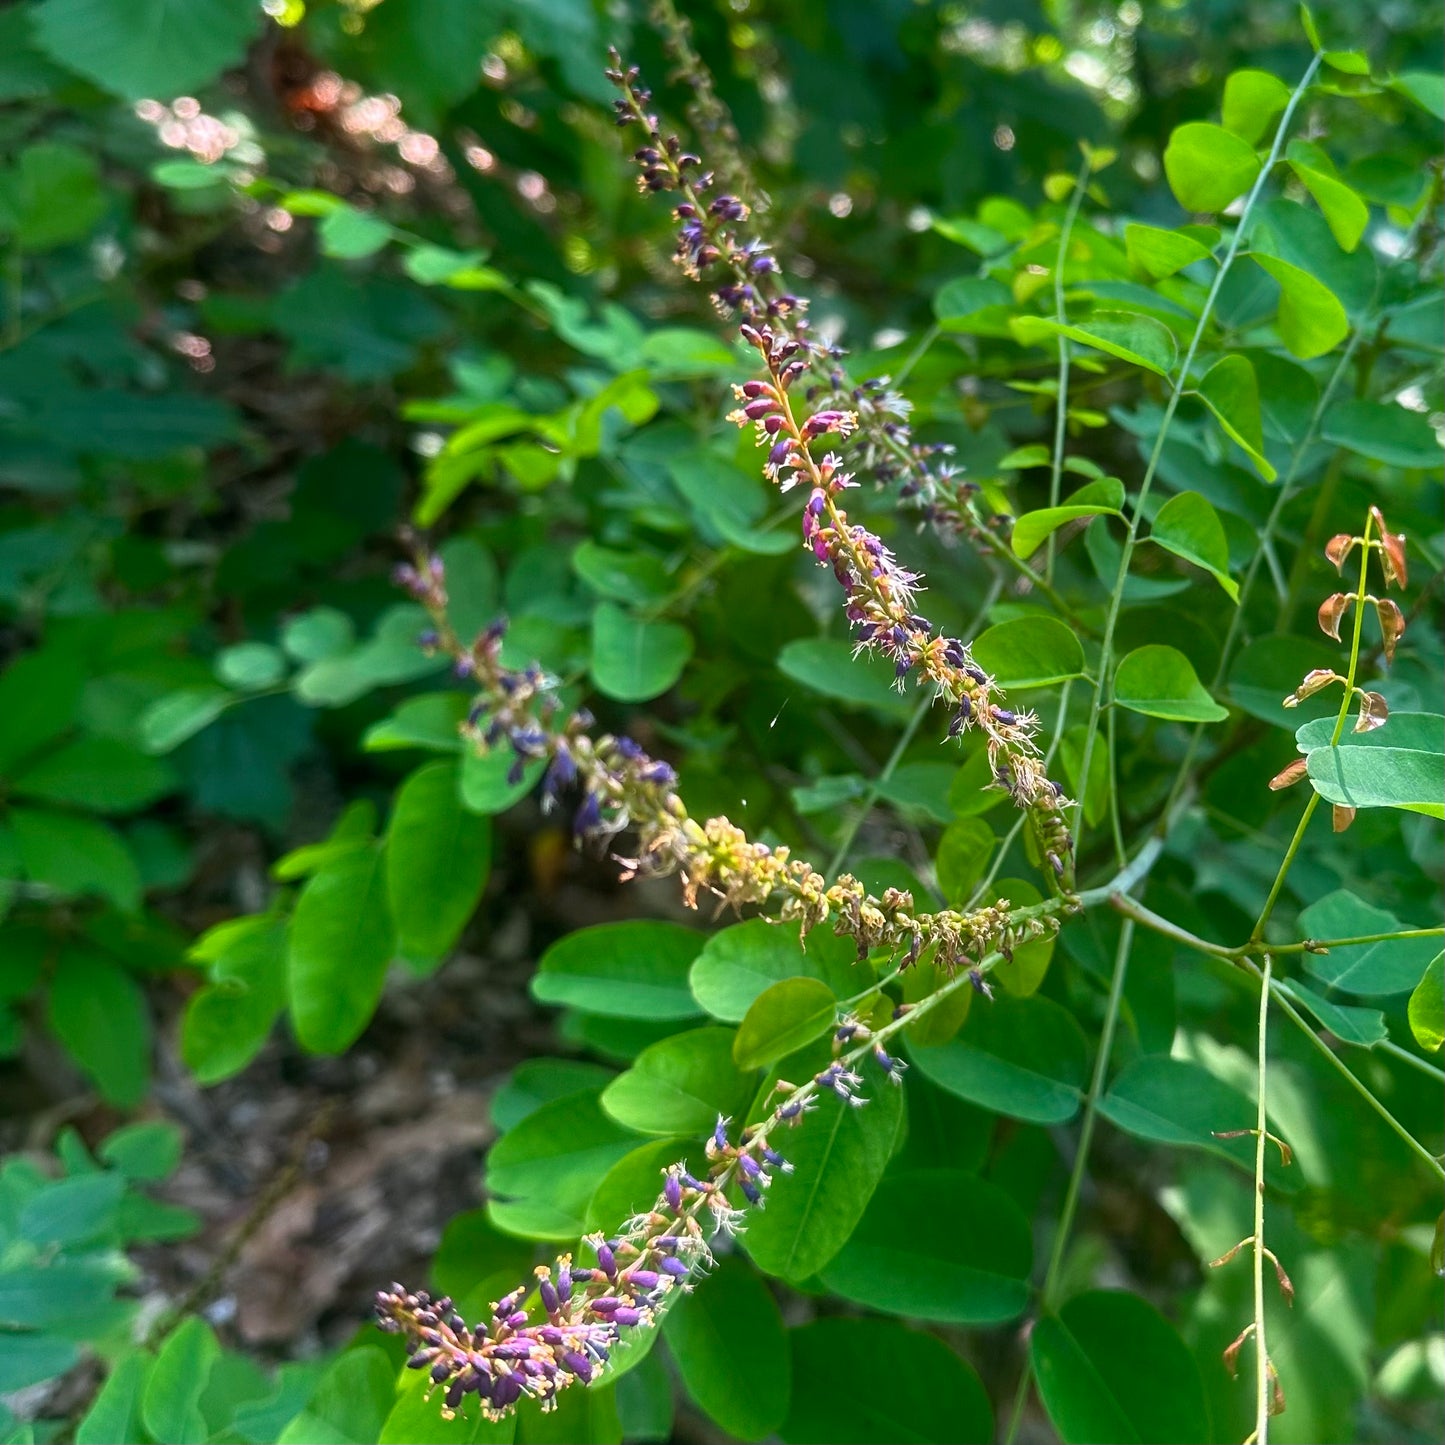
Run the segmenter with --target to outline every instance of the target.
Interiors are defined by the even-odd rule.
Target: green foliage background
[[[852,649],[828,578],[796,544],[796,506],[764,486],[751,440],[720,421],[748,361],[671,263],[667,208],[638,199],[609,113],[604,48],[618,43],[680,120],[689,101],[642,10],[578,0],[24,0],[0,10],[0,1030],[9,1153],[0,1169],[0,1396],[61,1377],[84,1357],[104,1388],[12,1396],[4,1440],[510,1440],[514,1426],[441,1425],[389,1342],[367,1334],[323,1361],[253,1362],[197,1315],[139,1322],[128,1251],[185,1238],[196,1221],[154,1195],[183,1144],[152,1089],[161,1057],[208,1085],[239,1075],[278,1032],[307,1053],[342,1054],[370,1025],[384,989],[413,988],[461,946],[484,951],[500,894],[550,895],[529,835],[560,836],[501,758],[462,746],[468,694],[416,641],[428,618],[390,582],[400,525],[432,529],[463,634],[507,614],[506,663],[540,662],[600,716],[676,764],[691,811],[950,907],[1047,891],[976,746],[960,751]],[[1340,837],[1315,819],[1276,913],[1281,941],[1430,929],[1440,922],[1440,33],[1433,6],[1334,4],[1320,20],[1328,53],[1218,304],[1168,442],[1119,620],[1107,747],[1082,779],[1089,692],[1123,529],[1208,284],[1211,255],[1313,50],[1293,6],[1265,0],[1123,5],[750,0],[683,7],[769,204],[760,223],[859,376],[906,371],[920,437],[952,445],[985,515],[1018,518],[1012,552],[1047,560],[1056,599],[867,486],[852,508],[930,579],[925,609],[1042,719],[1089,830],[1080,877],[1109,878],[1114,830],[1134,849],[1153,829],[1201,725],[1185,800],[1141,899],[1217,947],[1248,936],[1298,819],[1304,790],[1268,791],[1338,694],[1281,709],[1308,669],[1345,666],[1313,612],[1341,584],[1320,549],[1377,505],[1410,543],[1409,629],[1387,671],[1368,621],[1364,663],[1395,717],[1346,760],[1375,800]],[[1220,1353],[1253,1315],[1246,1261],[1210,1268],[1251,1226],[1253,1141],[1213,1135],[1252,1124],[1257,990],[1234,964],[1140,928],[1121,997],[1108,998],[1122,920],[1099,908],[1000,973],[998,997],[931,1020],[901,1094],[883,1086],[831,1144],[797,1136],[806,1201],[780,1187],[745,1239],[620,1377],[516,1423],[517,1439],[627,1440],[686,1439],[1003,1439],[1025,1357],[1038,1383],[1023,1429],[1067,1439],[1239,1440],[1254,1420],[1249,1371],[1231,1380]],[[565,932],[537,959],[531,994],[557,1016],[556,1057],[523,1062],[496,1098],[485,1204],[453,1221],[433,1280],[476,1311],[545,1254],[625,1215],[724,1112],[743,1116],[767,1068],[820,1068],[836,1008],[889,970],[831,939],[681,913],[671,892],[618,893],[629,921]],[[1269,1237],[1297,1292],[1268,1317],[1288,1408],[1270,1427],[1280,1441],[1435,1439],[1445,1372],[1432,1241],[1439,1212],[1439,936],[1287,957],[1280,987],[1311,1024],[1274,1020],[1268,1109],[1295,1162],[1269,1171]],[[1099,1118],[1073,1241],[1048,1271],[1081,1123]],[[261,903],[207,860],[238,829],[269,868]],[[60,1079],[88,1101],[75,1128],[26,1137]],[[1103,1094],[1088,1087],[1103,1020],[1120,1020]],[[1061,450],[1054,431],[1059,348],[1073,358]],[[1060,340],[1052,286],[1065,224],[1067,327]],[[570,859],[555,865],[602,891],[606,872]]]

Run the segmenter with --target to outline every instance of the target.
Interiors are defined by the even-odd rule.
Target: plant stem
[[[1355,602],[1349,667],[1340,708],[1330,742],[1332,748],[1338,745],[1353,698],[1359,660],[1371,547],[1372,515],[1367,515],[1363,538],[1360,573]],[[1267,899],[1251,934],[1251,943],[1260,940],[1282,890],[1320,798],[1318,792],[1312,792],[1303,814],[1287,849]]]
[[[1286,105],[1267,158],[1246,199],[1227,250],[1207,294],[1195,329],[1177,372],[1127,528],[1107,615],[1099,662],[1099,672],[1083,745],[1080,774],[1087,786],[1104,695],[1111,669],[1113,642],[1128,575],[1148,497],[1172,422],[1188,381],[1190,368],[1203,338],[1224,281],[1242,245],[1256,203],[1279,156],[1297,107],[1320,65],[1322,57],[1315,55]],[[1080,856],[1085,819],[1082,802],[1076,806],[1075,855]]]
[[[1267,952],[1263,958],[1258,1025],[1258,1066],[1256,1140],[1254,1176],[1253,1290],[1254,1294],[1254,1338],[1257,1372],[1255,1434],[1256,1445],[1267,1445],[1271,1398],[1270,1379],[1270,1363],[1267,1346],[1264,1298],[1265,1160],[1268,1140],[1266,1099],[1268,1007],[1271,995],[1271,957]]]
[[[1405,1144],[1439,1178],[1445,1181],[1445,1166],[1399,1122],[1387,1108],[1319,1036],[1313,1027],[1293,1006],[1290,1000],[1279,989],[1277,985],[1272,985],[1273,998],[1280,1008],[1304,1033],[1336,1070]]]
[[[1441,1069],[1390,1039],[1386,1038],[1378,1042],[1375,1047],[1412,1066],[1429,1077],[1439,1085],[1445,1085],[1445,1070]]]
[[[1058,353],[1058,372],[1054,439],[1051,459],[1049,507],[1059,506],[1067,427],[1068,393],[1071,354],[1069,340],[1061,334],[1057,337]],[[1091,157],[1087,152],[1078,174],[1060,232],[1058,252],[1053,277],[1055,321],[1060,327],[1067,323],[1063,275],[1069,244],[1091,171]],[[1056,534],[1050,533],[1047,542],[1044,576],[1052,585],[1056,552]]]
[[[935,700],[932,692],[926,692],[918,703],[885,763],[869,785],[859,807],[850,820],[825,870],[825,877],[834,880],[846,859],[858,832],[877,800],[883,786],[888,782],[918,730],[923,720],[932,709]]]

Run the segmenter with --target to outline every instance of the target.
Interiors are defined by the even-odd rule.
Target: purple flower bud
[[[555,1314],[560,1308],[561,1302],[554,1284],[548,1279],[542,1279],[539,1284],[539,1296],[544,1309],[549,1315]]]
[[[569,1350],[564,1353],[562,1358],[566,1368],[585,1384],[591,1380],[593,1372],[593,1366],[586,1356],[575,1350]]]
[[[747,1180],[743,1179],[738,1182],[740,1190],[750,1205],[758,1205],[762,1198],[761,1191]]]
[[[615,1311],[613,1318],[616,1324],[623,1327],[634,1327],[640,1325],[643,1321],[644,1317],[641,1311],[631,1306],[623,1306]]]
[[[643,1269],[630,1270],[624,1275],[624,1279],[628,1286],[642,1291],[649,1291],[655,1289],[661,1280],[657,1272]]]
[[[491,1391],[492,1404],[495,1409],[504,1409],[516,1402],[523,1393],[523,1380],[516,1372],[499,1376],[494,1382]]]
[[[614,1280],[617,1275],[616,1261],[613,1247],[607,1243],[599,1243],[596,1247],[596,1254],[600,1268],[609,1280]]]
[[[600,800],[596,794],[589,792],[585,796],[574,817],[573,830],[577,836],[582,837],[599,827],[601,822]]]
[[[660,1270],[670,1276],[676,1278],[684,1278],[690,1271],[689,1266],[683,1261],[674,1256],[669,1255],[662,1258],[659,1263]]]
[[[439,1383],[449,1377],[452,1372],[452,1361],[442,1359],[431,1365],[430,1376],[433,1382]]]

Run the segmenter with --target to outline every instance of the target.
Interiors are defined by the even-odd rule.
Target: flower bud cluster
[[[822,924],[855,941],[860,957],[882,948],[909,965],[929,948],[940,966],[953,970],[991,951],[1058,928],[1053,915],[1010,923],[1006,903],[965,913],[915,914],[910,894],[889,889],[879,898],[848,874],[832,885],[807,861],[794,858],[788,848],[755,842],[727,818],[693,819],[679,793],[676,771],[625,735],[594,735],[594,719],[586,709],[565,710],[554,682],[539,667],[507,668],[500,659],[506,627],[496,622],[465,644],[450,623],[443,564],[423,550],[397,575],[430,612],[432,625],[422,637],[422,645],[452,658],[454,675],[478,689],[461,731],[481,751],[509,750],[513,782],[521,780],[529,763],[543,763],[542,806],[555,807],[565,796],[578,798],[572,823],[578,842],[605,842],[626,831],[636,840],[632,856],[619,858],[625,878],[679,875],[688,907],[697,907],[701,894],[711,894],[723,908],[771,907],[782,921],[798,923],[804,933]]]
[[[715,308],[724,316],[736,315],[748,326],[785,324],[793,346],[789,382],[812,368],[819,380],[808,391],[809,404],[854,415],[857,438],[849,460],[880,484],[898,483],[901,497],[919,506],[926,518],[948,533],[963,533],[989,546],[1006,544],[979,526],[970,506],[976,487],[956,482],[956,470],[947,462],[952,447],[914,443],[909,422],[910,404],[881,377],[853,384],[840,364],[841,349],[810,337],[806,323],[807,300],[787,290],[772,247],[759,238],[743,239],[736,227],[750,218],[750,207],[734,193],[713,194],[716,178],[676,135],[664,135],[658,117],[650,111],[651,92],[638,84],[638,67],[624,67],[616,51],[607,76],[621,92],[613,107],[619,126],[639,125],[645,133],[645,143],[634,152],[640,187],[646,193],[671,192],[678,196],[673,213],[678,229],[674,260],[688,278],[708,283]],[[703,67],[691,54],[682,79],[693,81]]]
[[[830,566],[845,595],[845,610],[861,651],[877,653],[892,663],[900,689],[911,675],[934,688],[952,709],[951,736],[970,728],[983,731],[996,784],[1033,817],[1043,854],[1065,887],[1072,878],[1072,848],[1063,810],[1068,805],[1061,788],[1049,779],[1034,738],[1037,718],[1008,709],[992,678],[977,666],[967,645],[944,634],[914,608],[920,575],[902,567],[882,540],[862,526],[850,523],[838,499],[857,483],[832,451],[816,459],[812,445],[824,437],[847,438],[857,425],[856,413],[828,408],[810,413],[794,407],[790,391],[799,363],[797,338],[768,326],[741,325],[741,336],[758,351],[766,375],[734,388],[741,405],[729,416],[736,424],[755,427],[758,443],[769,448],[763,472],[783,493],[803,484],[810,489],[802,520],[802,539],[821,565]]]
[[[857,1065],[871,1059],[896,1085],[905,1066],[884,1045],[941,995],[911,1006],[901,1006],[890,1023],[871,1030],[853,1015],[845,1017],[834,1036],[834,1059],[800,1086],[780,1079],[774,1085],[772,1109],[761,1120],[732,1132],[730,1119],[720,1116],[704,1150],[708,1169],[698,1178],[683,1161],[664,1168],[662,1189],[650,1209],[627,1220],[616,1235],[591,1234],[584,1240],[596,1264],[580,1265],[568,1253],[534,1271],[534,1280],[492,1304],[489,1321],[471,1327],[455,1310],[452,1301],[396,1284],[376,1295],[377,1322],[382,1331],[403,1335],[410,1349],[408,1367],[428,1372],[430,1390],[443,1390],[442,1418],[452,1419],[475,1396],[484,1417],[497,1422],[528,1398],[550,1411],[564,1388],[596,1379],[637,1331],[656,1326],[678,1291],[689,1291],[713,1261],[711,1241],[735,1237],[745,1226],[748,1208],[762,1208],[777,1176],[793,1173],[793,1165],[769,1142],[776,1129],[796,1127],[826,1091],[854,1109],[866,1105]]]

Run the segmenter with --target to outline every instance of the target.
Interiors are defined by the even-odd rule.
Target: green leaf
[[[1120,516],[1125,497],[1124,485],[1118,478],[1108,477],[1087,484],[1069,497],[1061,506],[1036,510],[1019,517],[1014,524],[1011,544],[1015,555],[1026,558],[1032,555],[1053,531],[1068,522],[1078,518],[1105,515]]]
[[[494,1144],[488,1156],[486,1177],[492,1222],[502,1231],[539,1239],[576,1240],[585,1230],[588,1202],[609,1170],[638,1145],[637,1136],[607,1116],[600,1107],[600,1091],[590,1090],[549,1102],[519,1123]]]
[[[286,1001],[287,931],[285,923],[271,916],[238,920],[243,927],[225,934],[221,943],[209,954],[194,953],[210,962],[213,981],[191,995],[188,1000],[181,1033],[181,1053],[186,1064],[201,1084],[210,1084],[239,1072],[259,1053]]]
[[[788,1413],[791,1394],[791,1363],[780,1310],[768,1287],[740,1258],[724,1259],[701,1287],[669,1310],[662,1331],[689,1396],[731,1438],[758,1442],[774,1434]]]
[[[1382,744],[1367,748],[1344,743],[1312,749],[1307,756],[1308,777],[1316,792],[1328,802],[1359,808],[1392,807],[1437,818],[1445,817],[1445,756],[1438,752],[1388,746],[1388,739]],[[1388,733],[1389,722],[1381,732]]]
[[[317,607],[287,621],[281,630],[281,642],[285,651],[298,662],[312,663],[339,656],[350,650],[354,643],[354,627],[348,615],[334,608]]]
[[[400,952],[418,963],[440,960],[451,951],[479,902],[491,864],[491,824],[463,807],[459,790],[461,767],[456,761],[440,761],[426,765],[410,775],[397,794],[388,828],[385,853],[387,898]]]
[[[1308,952],[1303,957],[1307,972],[1330,987],[1362,996],[1385,996],[1413,990],[1440,946],[1438,937],[1408,938],[1331,949],[1327,954]],[[1411,925],[1401,923],[1393,914],[1365,902],[1349,891],[1342,888],[1328,894],[1300,912],[1299,927],[1306,938],[1322,940],[1388,934],[1407,930]]]
[[[1294,140],[1286,150],[1289,165],[1321,210],[1332,234],[1342,250],[1348,253],[1356,251],[1369,220],[1368,207],[1358,194],[1336,174],[1333,164],[1319,146],[1307,141]]]
[[[1430,962],[1409,1000],[1408,1017],[1412,1032],[1419,1046],[1430,1051],[1439,1051],[1445,1041],[1445,953],[1437,953]]]
[[[829,1263],[847,1241],[862,1216],[895,1149],[905,1119],[903,1090],[875,1075],[865,1106],[854,1108],[828,1091],[804,1127],[781,1142],[795,1173],[775,1175],[765,1210],[755,1213],[742,1240],[748,1253],[763,1271],[792,1282],[808,1279]],[[796,1080],[809,1077],[828,1062],[832,1051],[824,1043],[783,1064],[782,1073]]]
[[[940,1339],[892,1321],[873,1319],[824,1318],[790,1332],[794,1380],[792,1405],[779,1434],[790,1445],[866,1445],[947,1442],[987,1445],[994,1440],[994,1419],[987,1395],[974,1370]]]
[[[1363,399],[1353,399],[1330,405],[1321,423],[1321,434],[1325,441],[1344,447],[1357,454],[1390,466],[1439,469],[1442,457],[1440,441],[1427,416],[1407,409],[1396,403],[1385,403]]]
[[[460,778],[460,794],[463,805],[474,813],[490,816],[505,812],[534,789],[546,768],[545,759],[530,759],[523,764],[519,776],[515,776],[517,760],[509,745],[504,743],[483,753],[470,750],[463,755]]]
[[[694,1172],[706,1170],[701,1145],[674,1137],[652,1140],[630,1151],[611,1167],[601,1180],[587,1205],[586,1218],[589,1231],[600,1230],[610,1236],[616,1233],[620,1222],[653,1210],[661,1191],[663,1171],[680,1162]],[[716,1119],[709,1122],[706,1132],[711,1135]],[[685,1157],[690,1148],[696,1157],[690,1160]]]
[[[225,69],[240,62],[263,17],[249,0],[45,0],[35,11],[35,38],[42,49],[62,65],[129,101],[197,92]]]
[[[1333,1003],[1297,981],[1286,980],[1277,985],[1281,992],[1314,1016],[1323,1027],[1343,1042],[1369,1048],[1389,1037],[1384,1013],[1377,1009]]]
[[[99,1392],[76,1428],[75,1445],[112,1445],[116,1442],[138,1439],[142,1428],[140,1414],[141,1402],[152,1365],[152,1357],[142,1350],[136,1349],[123,1354],[115,1363]]]
[[[144,1096],[149,1078],[150,1024],[145,998],[132,976],[102,955],[70,945],[62,950],[49,986],[48,1019],[52,1032],[99,1089],[105,1100],[122,1108],[135,1107]]]
[[[414,748],[437,752],[460,753],[464,745],[459,732],[471,702],[467,694],[455,691],[443,691],[409,698],[402,702],[391,716],[371,725],[364,734],[362,746],[367,752],[384,752]]]
[[[975,330],[974,319],[986,315],[991,320],[1003,321],[1013,299],[1009,288],[993,277],[962,276],[947,281],[934,295],[933,312],[941,328],[949,332],[969,332]]]
[[[1281,339],[1288,350],[1303,361],[1328,353],[1345,338],[1349,331],[1349,321],[1344,306],[1331,290],[1307,271],[1277,257],[1252,250],[1251,258],[1279,283],[1281,289],[1277,325]]]
[[[596,594],[615,601],[637,603],[656,601],[668,596],[672,584],[660,559],[648,553],[620,551],[586,540],[574,550],[571,560],[573,570]]]
[[[277,1445],[368,1445],[376,1440],[394,1404],[396,1368],[383,1350],[372,1345],[347,1350],[329,1367],[302,1412],[281,1431]]]
[[[93,1172],[47,1183],[29,1197],[19,1211],[15,1227],[16,1236],[30,1244],[72,1247],[90,1243],[113,1231],[125,1186],[125,1178],[114,1172]]]
[[[1032,1243],[1028,1219],[1004,1190],[971,1175],[944,1168],[889,1173],[880,1184],[864,1216],[843,1248],[823,1270],[819,1279],[834,1293],[857,1304],[910,1318],[946,1324],[981,1326],[1000,1324],[1018,1318],[1029,1304]]]
[[[740,1022],[756,998],[773,983],[799,975],[823,980],[839,1000],[860,992],[873,981],[873,973],[866,963],[855,963],[856,949],[852,942],[824,930],[816,930],[803,942],[795,926],[758,918],[733,925],[709,936],[689,972],[690,990],[700,1006],[714,1018],[730,1023]]]
[[[44,1334],[7,1332],[5,1348],[0,1354],[0,1392],[7,1393],[18,1391],[65,1374],[80,1358],[76,1345],[67,1340]],[[6,1435],[9,1440],[34,1440],[37,1436],[28,1432],[24,1435],[13,1433]]]
[[[75,720],[86,679],[85,671],[79,659],[61,651],[50,650],[27,653],[14,660],[0,676],[0,716],[6,721],[0,732],[0,772],[7,775],[35,749],[64,733]]]
[[[8,816],[20,865],[26,877],[65,898],[92,894],[109,898],[122,912],[133,913],[140,907],[141,881],[136,862],[119,835],[110,826],[90,818],[14,806]]]
[[[1131,222],[1124,228],[1126,251],[1130,264],[1154,280],[1171,276],[1186,267],[1211,256],[1211,250],[1195,237],[1181,230],[1169,230]]]
[[[1114,681],[1114,701],[1130,711],[1167,720],[1190,722],[1221,722],[1228,716],[1227,710],[1216,703],[1200,683],[1188,658],[1177,649],[1159,644],[1150,644],[1130,652],[1118,664]]]
[[[1037,344],[1044,336],[1057,334],[1163,376],[1168,376],[1177,358],[1177,346],[1170,330],[1154,317],[1128,312],[1099,311],[1083,323],[1064,324],[1043,317],[1021,316],[1010,321],[1011,330],[1023,345]]]
[[[1173,129],[1163,157],[1166,175],[1171,189],[1182,207],[1187,211],[1215,213],[1222,211],[1249,189],[1259,175],[1260,163],[1252,145],[1230,131],[1212,123],[1190,122]]]
[[[393,233],[391,226],[378,216],[343,203],[330,211],[321,220],[317,231],[322,254],[339,259],[357,259],[369,256],[380,250],[391,240]]]
[[[950,906],[962,906],[980,877],[996,843],[996,839],[992,829],[979,817],[965,817],[952,822],[940,837],[935,857],[935,866],[939,887]]]
[[[644,1049],[631,1067],[606,1086],[601,1097],[602,1107],[611,1118],[639,1133],[666,1136],[698,1136],[710,1132],[719,1117],[742,1113],[751,1098],[754,1082],[733,1063],[734,1030],[707,1027],[676,1034]]]
[[[1225,83],[1222,105],[1223,126],[1251,146],[1259,144],[1272,124],[1283,111],[1291,94],[1289,87],[1274,75],[1257,69],[1244,69],[1230,74]]]
[[[99,813],[126,813],[135,811],[176,789],[179,781],[170,765],[141,753],[112,737],[80,737],[48,753],[15,775],[12,789],[17,796],[83,807]]]
[[[632,616],[610,602],[602,602],[593,613],[590,667],[594,682],[603,695],[620,701],[635,702],[653,699],[670,689],[678,681],[694,649],[690,632],[675,623],[648,621]]]
[[[1212,574],[1234,602],[1239,601],[1239,586],[1229,574],[1228,542],[1223,525],[1210,502],[1197,492],[1184,492],[1171,497],[1158,512],[1150,531],[1149,540]]]
[[[273,687],[285,677],[287,670],[286,658],[281,650],[268,644],[257,642],[246,642],[226,648],[217,655],[214,664],[217,678],[224,684],[241,691],[257,691]]]
[[[1051,615],[1039,614],[1015,618],[989,627],[971,644],[975,661],[1007,690],[1021,690],[1052,685],[1085,674],[1085,661],[1082,647],[1075,632]]]
[[[738,1029],[732,1044],[733,1057],[740,1068],[753,1069],[766,1066],[798,1050],[832,1029],[838,1017],[838,1002],[827,984],[814,977],[795,977],[782,980],[765,989],[750,1006]]]
[[[211,1433],[198,1405],[210,1374],[222,1354],[211,1328],[197,1315],[184,1320],[166,1340],[150,1371],[142,1397],[141,1414],[147,1432],[161,1445],[203,1445]]]
[[[451,1419],[443,1418],[440,1398],[426,1371],[405,1371],[396,1385],[395,1401],[377,1436],[379,1445],[413,1445],[420,1440],[432,1445],[475,1445],[479,1442],[510,1442],[515,1439],[517,1418],[515,1414],[495,1423],[487,1421],[476,1407],[455,1413]]]
[[[22,251],[37,253],[86,237],[105,212],[106,203],[95,158],[77,147],[63,142],[43,142],[23,148],[11,169],[0,171],[0,235],[9,234]]]
[[[1229,1160],[1243,1170],[1253,1172],[1255,1147],[1252,1137],[1218,1139],[1215,1132],[1252,1129],[1256,1114],[1256,1103],[1197,1063],[1161,1055],[1147,1055],[1137,1058],[1119,1073],[1099,1107],[1100,1114],[1125,1132],[1153,1142],[1202,1150]],[[1296,1191],[1300,1186],[1297,1169],[1292,1174],[1271,1154],[1266,1165],[1266,1178],[1270,1185]]]
[[[1156,1442],[1205,1442],[1211,1439],[1209,1413],[1199,1370],[1187,1346],[1164,1317],[1144,1299],[1126,1292],[1095,1290],[1074,1297],[1055,1315],[1044,1315],[1033,1328],[1029,1348],[1039,1392],[1049,1417],[1065,1445],[1104,1441],[1128,1445],[1152,1445]]]
[[[214,687],[184,688],[159,698],[141,713],[138,725],[140,739],[146,751],[153,754],[168,753],[211,724],[234,699],[231,694]]]
[[[176,1125],[164,1122],[128,1124],[110,1135],[100,1144],[97,1155],[102,1162],[116,1169],[125,1179],[136,1182],[154,1182],[167,1178],[180,1162],[182,1147],[182,1133]]]
[[[615,1072],[606,1066],[583,1060],[543,1057],[526,1060],[519,1064],[492,1097],[490,1115],[497,1130],[504,1133],[546,1103],[580,1093],[601,1090],[616,1077]]]
[[[393,927],[387,906],[385,857],[381,849],[372,847],[335,861],[314,874],[300,894],[291,923],[287,973],[291,1015],[298,1040],[309,1052],[340,1054],[356,1040],[373,1016],[395,948]]]
[[[782,673],[823,696],[854,705],[870,707],[895,715],[908,707],[896,687],[894,669],[876,655],[854,656],[852,645],[843,639],[814,638],[796,640],[787,644],[778,655],[777,666]]]
[[[962,1031],[949,1042],[935,1047],[910,1046],[909,1054],[921,1073],[945,1091],[990,1110],[1029,1122],[1049,1125],[1066,1123],[1077,1113],[1087,1072],[1087,1047],[1083,1032],[1070,1013],[1052,1000],[1036,996],[1021,999],[1001,994],[993,1000],[971,1009]]]
[[[1258,381],[1252,363],[1240,354],[1224,357],[1213,365],[1198,385],[1198,393],[1228,436],[1245,450],[1265,481],[1274,481],[1278,473],[1263,453],[1263,432]]]
[[[1391,80],[1389,88],[1408,97],[1437,120],[1445,121],[1445,78],[1431,70],[1413,70],[1403,72]]]
[[[696,1017],[700,1011],[688,987],[688,972],[703,943],[703,934],[676,924],[648,919],[589,927],[567,934],[544,953],[531,984],[532,995],[541,1002],[575,1007],[594,1014],[629,1019],[677,1020]]]

